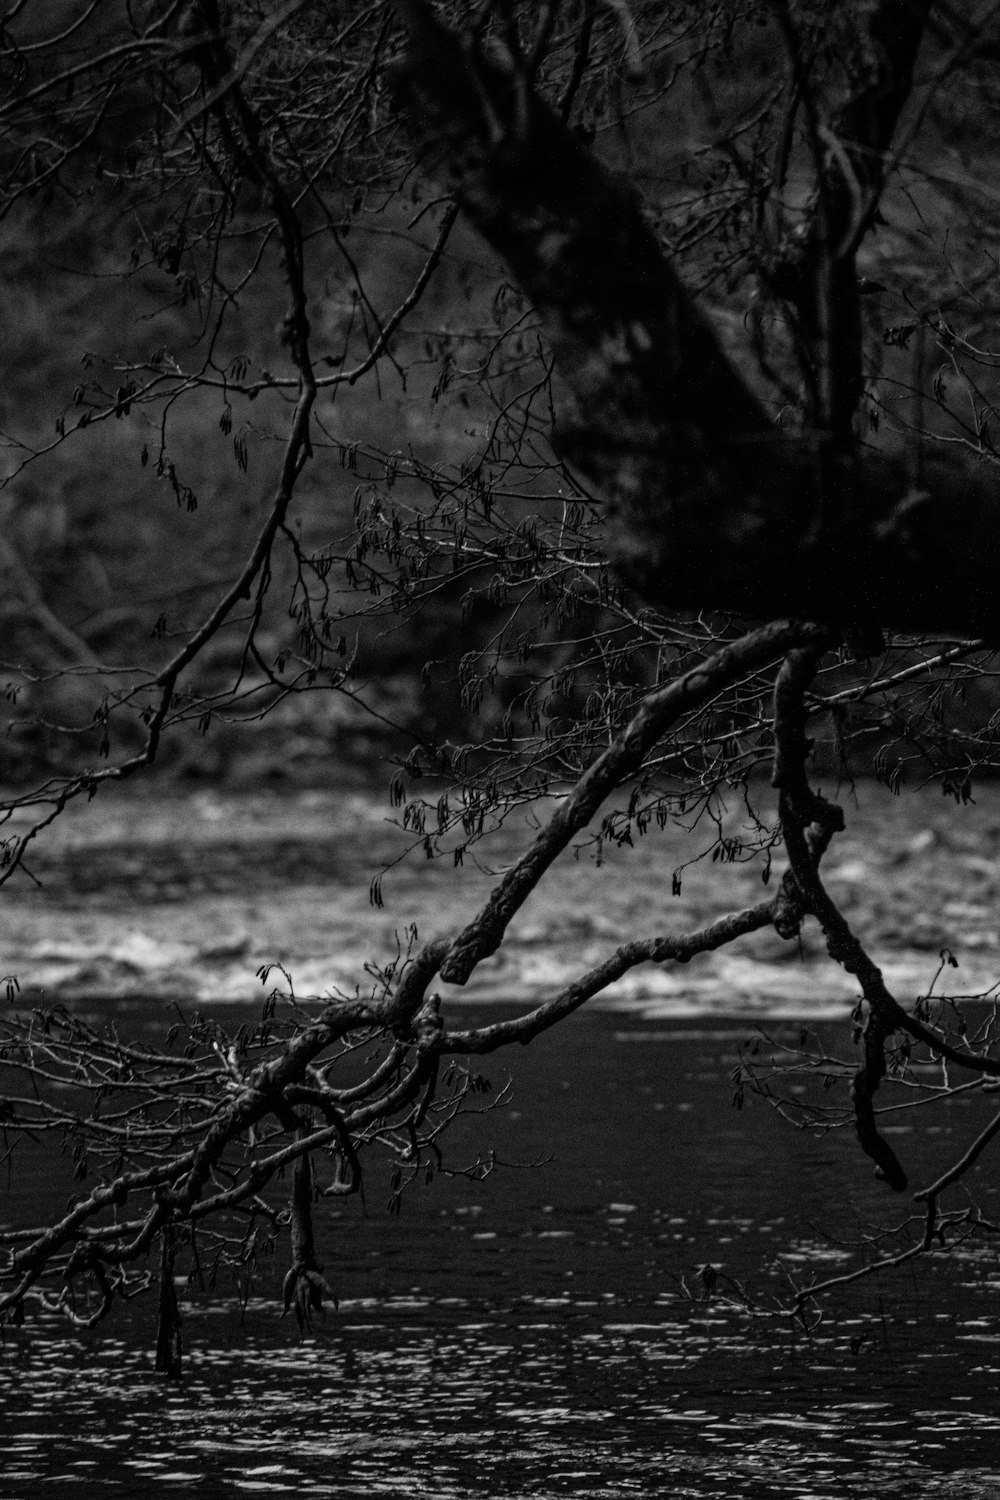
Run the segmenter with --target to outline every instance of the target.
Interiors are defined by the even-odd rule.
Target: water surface
[[[0,1494],[143,1495],[150,1487],[180,1493],[464,1496],[762,1496],[929,1495],[1000,1496],[999,1265],[988,1245],[857,1286],[809,1337],[790,1320],[751,1313],[726,1298],[727,1276],[748,1286],[762,1310],[788,1282],[848,1266],[855,1241],[881,1216],[906,1212],[877,1184],[848,1133],[818,1140],[793,1131],[757,1102],[735,1111],[728,1076],[748,1026],[652,1024],[605,1012],[582,1016],[518,1057],[511,1106],[474,1123],[450,1148],[457,1167],[492,1147],[507,1162],[547,1164],[500,1170],[481,1183],[441,1178],[410,1193],[398,1220],[385,1214],[389,1172],[371,1171],[365,1206],[352,1200],[322,1215],[322,1257],[342,1304],[304,1338],[279,1313],[280,1264],[258,1268],[255,1300],[241,1319],[231,1287],[210,1297],[185,1289],[186,1375],[176,1386],[152,1374],[152,1308],[135,1305],[94,1334],[70,1335],[50,1316],[5,1334],[0,1422],[5,1467]],[[894,1138],[919,1182],[929,1179],[981,1129],[988,1100],[955,1100],[923,1142],[907,1127]],[[714,1296],[706,1297],[698,1272],[709,1261],[721,1272]],[[987,1207],[995,1194],[988,1162],[975,1183]],[[36,1211],[44,1211],[47,1182],[35,1181]],[[488,1070],[499,1084],[507,1069],[496,1061]]]

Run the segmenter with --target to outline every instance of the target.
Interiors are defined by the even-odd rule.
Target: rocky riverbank
[[[511,821],[459,869],[448,859],[429,861],[394,822],[389,804],[368,791],[111,796],[69,810],[36,844],[29,874],[6,888],[1,974],[16,976],[23,1002],[205,1003],[254,1000],[262,994],[258,970],[276,963],[265,984],[313,997],[372,985],[366,965],[382,966],[396,954],[414,923],[420,939],[456,930],[479,907],[500,872],[534,836],[528,823]],[[929,987],[945,947],[960,961],[946,970],[951,991],[983,992],[1000,977],[1000,938],[996,918],[1000,880],[1000,792],[989,787],[976,807],[958,808],[940,798],[890,797],[879,787],[865,786],[824,866],[828,882],[902,999],[910,1001]],[[702,862],[685,869],[681,895],[671,896],[671,872],[698,850],[697,838],[669,829],[596,864],[589,849],[566,854],[516,920],[504,949],[482,967],[463,994],[469,1000],[536,1003],[630,938],[683,930],[761,898],[761,866]],[[812,926],[800,947],[764,933],[686,966],[637,967],[593,1003],[662,1014],[825,1015],[841,1013],[856,995],[855,985],[827,959],[819,932]],[[380,909],[370,902],[370,880],[387,865]]]

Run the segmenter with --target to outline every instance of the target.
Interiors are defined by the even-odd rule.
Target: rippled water
[[[185,1377],[175,1386],[152,1375],[151,1309],[134,1306],[102,1332],[70,1337],[51,1319],[8,1332],[1,1353],[2,1496],[142,1494],[151,1488],[213,1496],[243,1493],[354,1496],[791,1496],[1000,1496],[999,1267],[989,1247],[858,1288],[810,1338],[785,1321],[753,1317],[719,1299],[692,1302],[678,1293],[706,1259],[767,1292],[782,1267],[793,1275],[845,1265],[843,1239],[855,1236],[886,1203],[848,1136],[815,1141],[791,1131],[759,1106],[730,1110],[726,1077],[744,1030],[635,1026],[606,1014],[585,1017],[517,1059],[515,1103],[457,1146],[457,1160],[493,1141],[507,1160],[534,1161],[548,1148],[557,1160],[530,1170],[501,1172],[481,1184],[440,1180],[409,1199],[399,1220],[387,1217],[377,1173],[369,1183],[367,1214],[351,1201],[324,1219],[322,1255],[342,1302],[304,1341],[279,1315],[273,1273],[242,1323],[232,1298],[187,1298]],[[926,1173],[950,1159],[979,1128],[978,1104],[955,1103],[927,1146]],[[918,1140],[900,1132],[896,1146],[915,1160]],[[978,1187],[993,1192],[988,1164]]]
[[[720,1314],[707,1314],[694,1329],[667,1305],[640,1324],[612,1301],[598,1307],[568,1299],[555,1306],[524,1299],[512,1320],[480,1306],[432,1304],[414,1298],[345,1306],[336,1336],[293,1348],[253,1332],[234,1350],[200,1327],[184,1385],[175,1390],[150,1377],[148,1360],[120,1340],[105,1341],[88,1355],[44,1343],[6,1372],[21,1377],[12,1404],[21,1428],[5,1441],[5,1495],[73,1481],[88,1494],[114,1488],[138,1495],[148,1484],[210,1485],[218,1492],[458,1496],[476,1494],[613,1496],[625,1493],[695,1495],[997,1494],[1000,1469],[994,1469],[1000,1420],[966,1395],[918,1394],[919,1381],[859,1380],[825,1339],[797,1362],[776,1348],[765,1353]]]

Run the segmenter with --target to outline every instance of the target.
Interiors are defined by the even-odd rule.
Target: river
[[[458,1167],[492,1150],[505,1164],[481,1182],[443,1177],[410,1190],[398,1219],[385,1213],[388,1183],[371,1173],[365,1198],[323,1208],[320,1253],[341,1304],[303,1336],[279,1313],[280,1264],[262,1264],[244,1311],[235,1287],[183,1288],[185,1375],[174,1385],[153,1374],[152,1308],[138,1302],[92,1333],[71,1334],[48,1313],[4,1334],[0,1402],[1,1495],[26,1500],[38,1492],[138,1496],[148,1493],[437,1496],[798,1496],[1000,1496],[1000,1264],[985,1242],[851,1288],[812,1333],[769,1310],[790,1281],[848,1266],[856,1241],[886,1214],[886,1195],[848,1132],[817,1138],[792,1129],[756,1098],[735,1110],[729,1073],[758,1025],[793,1041],[811,983],[821,1037],[841,1041],[846,1005],[835,978],[806,981],[801,974],[770,1006],[684,995],[626,992],[516,1053],[483,1064],[496,1086],[513,1079],[507,1105],[467,1124],[448,1149]],[[165,994],[133,964],[131,992],[99,993],[101,943],[92,937],[90,978],[72,963],[74,933],[118,903],[118,928],[158,941],[171,910],[201,968],[205,1004],[231,1007],[229,968],[257,954],[221,941],[226,978],[211,964],[212,934],[194,932],[184,879],[147,853],[164,810],[146,810],[147,839],[94,841],[104,874],[140,849],[151,887],[124,900],[113,879],[88,883],[87,841],[75,832],[54,853],[44,896],[23,895],[25,953],[60,912],[63,972],[80,1005],[142,1028],[157,1024]],[[977,1134],[990,1109],[981,1095],[954,1099],[928,1131],[897,1124],[895,1144],[927,1181]],[[203,920],[226,938],[239,928],[234,879],[212,887],[213,860],[205,852],[194,864],[209,888],[196,893]],[[45,1214],[56,1188],[47,1173],[11,1180],[18,1216]],[[457,1024],[510,1010],[510,1000],[491,994],[452,1010]],[[298,914],[343,876],[308,869]],[[984,1206],[996,1208],[993,1163],[985,1159],[974,1184]],[[927,849],[924,825],[893,830],[896,843]],[[844,857],[877,860],[879,847],[869,833]],[[919,944],[895,951],[897,962],[935,964]],[[933,879],[946,880],[948,855],[936,846]],[[261,902],[261,874],[238,899]],[[735,1282],[749,1289],[751,1309],[729,1295]],[[698,1272],[708,1262],[719,1275],[709,1291]],[[969,872],[957,855],[950,860],[951,883]],[[912,913],[911,933],[936,906]],[[961,885],[966,907],[983,896]]]

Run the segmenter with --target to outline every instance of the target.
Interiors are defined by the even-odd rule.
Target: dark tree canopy
[[[833,627],[956,630],[996,638],[992,561],[997,541],[996,487],[989,467],[963,451],[926,461],[917,483],[910,457],[867,451],[854,435],[864,380],[858,253],[874,222],[900,115],[909,98],[929,5],[903,0],[849,8],[863,60],[849,77],[809,81],[816,62],[790,13],[774,6],[772,24],[786,30],[791,70],[799,72],[812,154],[808,203],[791,230],[769,248],[764,291],[775,289],[790,315],[809,388],[798,431],[784,433],[740,377],[646,224],[638,198],[533,91],[528,65],[508,55],[504,67],[447,32],[424,4],[404,4],[414,41],[398,74],[398,91],[430,164],[445,176],[463,210],[510,267],[539,314],[570,399],[555,436],[560,451],[608,505],[607,549],[624,581],[650,603],[673,609],[721,608],[759,618],[785,613],[828,621]]]
[[[3,1129],[18,1141],[56,1135],[78,1162],[79,1192],[57,1223],[1,1230],[0,1315],[18,1319],[39,1296],[92,1323],[147,1284],[160,1286],[157,1363],[170,1371],[180,1360],[174,1266],[239,1257],[263,1220],[291,1240],[284,1301],[304,1322],[328,1293],[312,1233],[317,1200],[359,1192],[370,1152],[395,1161],[393,1196],[442,1165],[448,1124],[483,1094],[473,1059],[551,1029],[637,964],[680,964],[758,931],[792,943],[811,922],[859,990],[839,1061],[804,1048],[795,1077],[840,1092],[808,1121],[851,1128],[881,1179],[902,1193],[921,1163],[896,1157],[878,1118],[891,1086],[932,1108],[953,1091],[929,1061],[983,1087],[1000,1074],[991,1024],[969,1031],[957,1008],[895,993],[824,885],[820,865],[846,814],[810,773],[928,783],[964,802],[995,761],[995,346],[994,5],[961,15],[923,0],[731,0],[713,8],[604,0],[460,3],[241,0],[106,6],[13,4],[0,27],[0,205],[11,237],[4,282],[21,307],[3,396],[6,732],[3,885],[16,895],[48,826],[69,805],[165,765],[177,774],[324,721],[323,775],[348,753],[389,762],[389,799],[418,856],[462,861],[519,807],[536,808],[537,830],[465,927],[409,936],[335,1000],[278,985],[256,1022],[231,1034],[200,1017],[156,1046],[132,1044],[68,1012],[22,1007],[14,975],[3,1035]],[[630,844],[668,824],[694,828],[693,856],[783,866],[760,901],[688,931],[629,931],[598,965],[513,1019],[458,1029],[448,1000],[502,944],[526,901],[566,850]],[[1000,1129],[997,1118],[942,1177],[917,1189],[919,1221],[878,1264],[895,1264],[992,1226],[944,1201]],[[746,1060],[740,1082],[780,1104],[780,1077]],[[802,1315],[837,1279],[806,1285],[792,1300]],[[719,813],[725,799],[747,811],[736,835]]]

